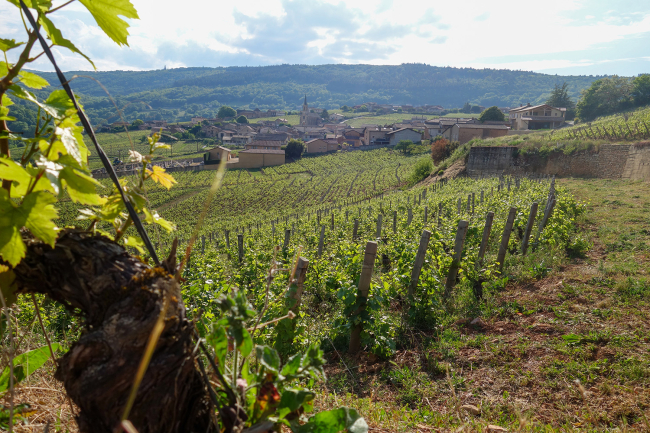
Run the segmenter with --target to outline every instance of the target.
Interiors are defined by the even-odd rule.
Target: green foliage
[[[415,144],[410,140],[401,140],[396,146],[395,144],[395,149],[403,154],[407,155],[411,153],[412,149],[412,146]]]
[[[285,150],[285,155],[289,158],[295,160],[301,158],[303,152],[305,147],[303,141],[295,139],[291,139],[287,144]]]
[[[415,184],[423,180],[430,175],[433,169],[433,163],[430,157],[420,158],[413,168],[413,172],[411,176],[411,184]]]
[[[106,35],[119,45],[128,45],[127,38],[129,34],[127,30],[129,26],[128,22],[118,16],[134,19],[139,19],[137,12],[129,0],[79,0],[90,12]]]
[[[44,365],[51,355],[48,346],[43,346],[43,347],[23,353],[13,358],[13,380],[14,386],[28,377]],[[10,381],[10,368],[8,365],[0,375],[0,395],[9,389]],[[52,343],[52,350],[58,350],[60,347],[58,343]]]
[[[237,113],[236,112],[232,107],[224,105],[220,107],[216,117],[220,118],[235,117]]]
[[[504,113],[496,106],[492,106],[483,111],[477,119],[481,122],[490,121],[504,121],[505,117]]]
[[[610,114],[632,107],[632,85],[631,80],[625,77],[621,77],[616,76],[602,78],[593,82],[591,86],[587,89],[583,90],[581,98],[576,107],[576,115],[582,121],[587,121],[595,119],[596,117]]]
[[[569,84],[565,81],[561,86],[556,82],[550,96],[545,103],[553,107],[561,108],[565,108],[567,109],[565,117],[568,120],[572,120],[575,115],[575,102],[571,98],[569,94]]]
[[[246,116],[242,115],[240,115],[240,116],[236,118],[236,122],[242,124],[248,124],[249,122]]]
[[[303,385],[325,377],[322,366],[326,363],[318,344],[310,344],[305,351],[288,356],[283,364],[277,351],[273,348],[255,343],[251,334],[258,329],[259,321],[255,321],[256,313],[243,292],[239,291],[231,295],[223,294],[215,300],[218,312],[210,323],[199,327],[200,333],[213,351],[219,382],[216,395],[222,400],[218,403],[223,406],[243,408],[246,414],[246,426],[252,426],[270,421],[274,427],[279,429],[282,423],[296,432],[339,432],[343,430],[362,433],[367,431],[366,422],[353,410],[343,408],[314,415],[303,425],[298,422],[301,414],[313,411],[314,393]],[[254,354],[254,360],[248,357]]]
[[[633,87],[631,92],[635,105],[642,106],[650,104],[650,74],[642,74],[637,77],[633,79],[632,84]]]

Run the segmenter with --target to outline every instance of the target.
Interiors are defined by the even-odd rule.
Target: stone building
[[[307,103],[306,94],[304,100],[300,117],[300,126],[317,126],[322,123],[322,119],[320,115],[311,112]]]
[[[239,160],[237,164],[233,164],[231,168],[258,168],[270,166],[281,165],[285,163],[285,150],[259,149],[251,149],[249,150],[245,150],[238,152]]]
[[[309,154],[318,153],[323,153],[330,152],[338,150],[338,143],[334,141],[329,141],[321,139],[313,139],[305,143],[305,149],[306,153],[311,153]]]
[[[509,120],[511,121],[513,130],[555,129],[564,125],[565,121],[566,108],[560,108],[554,107],[544,104],[533,106],[529,104],[509,110]]]
[[[397,145],[400,141],[405,140],[409,140],[415,143],[419,143],[422,139],[422,135],[419,131],[409,128],[403,128],[385,134],[389,141],[389,145],[393,146]]]
[[[480,138],[480,139],[505,136],[511,128],[506,125],[500,124],[454,124],[450,130],[450,141],[458,141],[461,145],[475,138]]]

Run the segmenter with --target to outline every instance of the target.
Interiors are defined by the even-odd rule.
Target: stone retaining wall
[[[472,147],[468,158],[467,169],[468,176],[475,177],[495,176],[501,174],[519,175],[534,174],[546,174],[561,177],[585,177],[638,180],[650,180],[650,143],[638,143],[636,144],[602,144],[591,150],[579,151],[567,155],[560,151],[552,152],[548,156],[520,154],[516,147]]]

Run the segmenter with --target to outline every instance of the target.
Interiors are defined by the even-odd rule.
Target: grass
[[[347,124],[353,127],[356,127],[367,124],[377,124],[381,125],[398,123],[405,120],[409,120],[414,117],[420,117],[424,116],[426,119],[430,119],[442,117],[460,118],[462,117],[466,118],[470,117],[474,118],[479,116],[479,114],[450,113],[443,116],[433,115],[427,115],[407,113],[395,113],[390,114],[375,116],[372,115],[364,116],[346,121]],[[359,113],[360,116],[363,113]]]

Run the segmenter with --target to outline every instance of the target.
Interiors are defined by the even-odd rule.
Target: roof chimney
[[[527,107],[531,106],[531,105],[528,101],[527,106]]]

